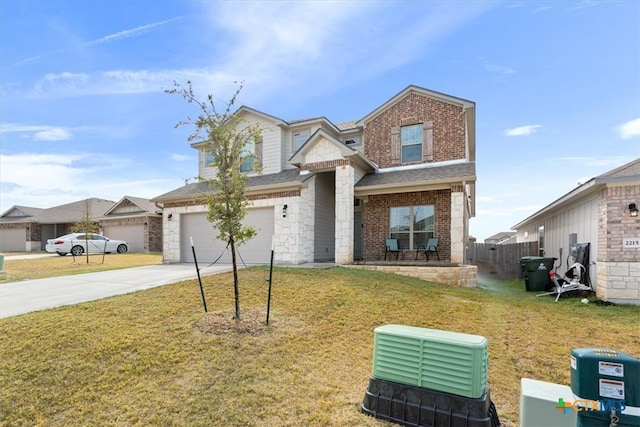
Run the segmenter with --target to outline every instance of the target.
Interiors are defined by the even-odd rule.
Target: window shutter
[[[433,161],[433,121],[425,121],[423,125],[423,161],[429,162]]]
[[[260,137],[256,140],[255,145],[255,154],[258,167],[262,167],[263,165],[263,139],[261,134]]]
[[[391,164],[401,164],[401,150],[400,131],[400,127],[391,127],[390,138],[391,160]]]

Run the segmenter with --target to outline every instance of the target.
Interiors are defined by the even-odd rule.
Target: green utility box
[[[471,398],[480,398],[487,391],[488,377],[488,340],[482,336],[400,325],[386,325],[374,329],[373,378],[414,386]]]
[[[620,420],[616,423],[618,427],[633,426],[640,426],[640,360],[624,353],[609,349],[587,348],[571,350],[571,390],[584,409],[578,412],[578,426],[608,426],[614,415]]]
[[[547,286],[550,281],[549,272],[553,270],[553,266],[557,258],[548,258],[542,257],[528,256],[520,258],[520,263],[525,285],[527,291],[545,291]]]
[[[4,259],[4,254],[0,253],[0,274],[2,274],[4,273],[3,269]]]

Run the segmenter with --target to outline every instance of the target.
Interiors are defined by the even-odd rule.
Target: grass
[[[197,280],[193,280],[79,305],[42,311],[0,320],[3,341],[0,350],[0,426],[114,425],[203,426],[381,426],[387,424],[358,412],[371,372],[374,327],[394,323],[483,335],[489,339],[489,387],[503,425],[513,426],[518,424],[520,381],[522,377],[566,384],[570,381],[569,355],[572,348],[607,347],[640,357],[640,311],[638,307],[583,305],[578,298],[538,298],[524,291],[522,282],[488,282],[479,289],[454,288],[385,273],[335,268],[329,270],[278,268],[274,273],[270,326],[264,326],[268,271],[262,267],[240,271],[241,310],[245,319],[232,322],[233,292],[230,273],[203,278],[209,313],[204,314]]]
[[[18,260],[5,260],[3,270],[5,274],[0,275],[0,284],[18,281],[87,273],[157,264],[161,263],[163,258],[161,253],[133,253],[117,254],[106,254],[103,259],[102,254],[91,254],[88,258],[88,264],[86,255],[75,258],[69,255],[63,257],[59,256]],[[20,254],[4,253],[5,257]]]

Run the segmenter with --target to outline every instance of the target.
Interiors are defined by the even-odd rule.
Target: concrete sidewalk
[[[160,264],[157,265],[51,278],[14,282],[0,285],[0,319],[30,312],[95,300],[116,295],[134,292],[198,277],[194,264]],[[202,276],[231,271],[231,265],[216,265],[199,269]]]

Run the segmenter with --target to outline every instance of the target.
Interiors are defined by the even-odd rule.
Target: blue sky
[[[117,201],[125,195],[150,198],[179,187],[197,174],[197,152],[187,143],[188,128],[174,129],[176,122],[197,113],[179,97],[163,93],[174,82],[193,81],[196,92],[203,97],[211,92],[221,103],[229,98],[239,80],[246,82],[238,102],[286,120],[325,116],[335,123],[361,118],[410,84],[474,101],[477,109],[477,217],[471,220],[471,234],[481,239],[509,228],[592,177],[640,157],[640,1],[551,1],[299,2],[115,1],[1,0],[0,9],[0,213],[17,204],[45,208],[94,196]]]

